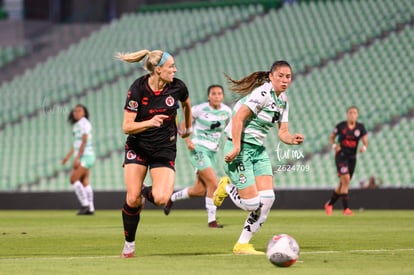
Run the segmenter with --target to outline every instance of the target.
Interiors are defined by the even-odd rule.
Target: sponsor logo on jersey
[[[359,129],[357,129],[354,131],[354,135],[357,137],[361,136],[360,135],[360,133]]]

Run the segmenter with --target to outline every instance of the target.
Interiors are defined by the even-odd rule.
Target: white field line
[[[102,256],[77,256],[63,257],[65,256],[57,257],[18,257],[10,258],[4,257],[0,258],[0,262],[13,261],[37,261],[42,260],[46,261],[55,260],[62,260],[69,261],[67,260],[98,259],[113,259],[117,258],[121,259],[119,255],[104,255]],[[308,251],[300,252],[300,255],[323,254],[349,253],[373,253],[396,252],[401,252],[414,251],[414,248],[403,248],[401,249],[383,249],[361,250],[349,250],[335,251],[331,250],[325,251]],[[193,255],[189,254],[182,257],[194,256],[201,257],[218,257],[235,256],[232,254],[207,254]],[[137,255],[136,258],[163,257],[181,257],[173,254],[170,255],[166,254],[161,255],[151,255],[141,256]]]

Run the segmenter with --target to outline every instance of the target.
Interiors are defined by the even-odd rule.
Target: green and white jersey
[[[219,109],[212,108],[208,102],[203,103],[192,107],[193,127],[193,133],[191,139],[194,144],[202,146],[210,150],[218,151],[221,135],[225,127],[231,118],[232,114],[232,110],[226,104],[221,104]]]
[[[78,153],[80,147],[82,143],[82,136],[87,133],[87,142],[84,151],[83,155],[94,155],[94,152],[92,144],[92,126],[88,119],[84,117],[83,117],[73,125],[73,131],[74,141],[73,145],[74,151],[74,156],[76,157]]]
[[[256,88],[248,95],[240,99],[236,104],[234,108],[235,112],[243,105],[245,105],[253,112],[249,120],[245,121],[244,128],[242,132],[241,140],[246,143],[258,145],[263,145],[265,138],[269,132],[270,128],[274,127],[275,123],[288,122],[288,115],[289,107],[286,93],[282,93],[277,97],[270,82],[268,82]],[[232,121],[227,126],[225,130],[229,138],[232,138]]]

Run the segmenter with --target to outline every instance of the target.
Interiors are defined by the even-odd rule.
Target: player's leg
[[[94,201],[94,195],[92,186],[90,183],[90,170],[93,166],[95,162],[95,156],[82,156],[81,161],[81,166],[86,168],[86,171],[81,180],[82,183],[85,189],[87,199],[89,208],[87,214],[93,214],[95,210]]]
[[[150,174],[152,181],[152,186],[143,189],[143,194],[147,200],[158,206],[167,204],[173,192],[174,188],[175,174],[175,170],[170,167],[165,166],[161,166],[155,165],[150,170]]]
[[[165,215],[169,215],[169,214],[174,203],[176,201],[188,199],[191,197],[199,197],[204,195],[206,191],[206,188],[199,178],[197,173],[196,175],[194,185],[191,187],[187,187],[183,189],[174,192],[171,197],[167,204],[165,205],[164,210]]]
[[[209,167],[200,171],[199,172],[199,177],[202,183],[206,186],[205,201],[205,206],[207,211],[208,221],[208,226],[212,228],[222,228],[223,226],[218,224],[216,218],[217,207],[214,205],[213,198],[214,191],[216,190],[217,186],[217,177],[213,167],[209,165]]]
[[[355,167],[356,163],[356,159],[351,159],[349,160],[348,161],[348,173],[343,175],[341,175],[341,185],[340,190],[343,208],[343,214],[349,216],[351,216],[355,214],[350,210],[349,205],[349,189],[350,183]]]
[[[135,238],[137,229],[140,219],[140,214],[142,207],[143,199],[142,201],[141,192],[142,187],[147,171],[147,167],[139,164],[130,163],[124,165],[124,177],[126,188],[126,200],[124,205],[122,209],[122,215],[124,231],[125,241],[124,247],[122,252],[121,257],[128,258],[134,256],[135,248]]]
[[[88,173],[88,169],[79,165],[74,164],[70,175],[70,181],[73,187],[76,196],[81,206],[80,210],[79,210],[78,214],[81,215],[87,214],[88,211],[89,213],[89,204],[86,190],[84,185],[82,181],[87,173]]]
[[[341,181],[340,179],[337,185],[337,186],[332,193],[330,199],[324,204],[325,211],[328,216],[332,215],[333,210],[333,206],[336,202],[341,196],[340,190],[341,186]],[[345,164],[341,153],[339,153],[335,155],[335,163],[338,176],[340,178],[341,175],[344,174],[345,168],[343,168]]]

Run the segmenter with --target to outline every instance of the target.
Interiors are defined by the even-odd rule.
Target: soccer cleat
[[[349,209],[351,208],[347,208],[343,211],[343,215],[348,216],[352,216],[355,214]]]
[[[209,228],[223,228],[223,225],[218,224],[217,221],[211,221],[213,222],[209,222],[208,225]]]
[[[248,243],[242,244],[237,242],[233,248],[233,254],[238,255],[262,255],[266,254],[264,252],[255,250],[255,249],[252,244]]]
[[[85,207],[80,207],[82,208],[78,211],[77,215],[93,215],[94,213],[94,212],[89,210],[89,206],[83,206]]]
[[[221,206],[224,200],[228,195],[226,191],[226,187],[229,183],[230,185],[230,178],[226,176],[223,176],[220,180],[218,186],[213,195],[213,199],[214,205],[218,207]]]
[[[327,202],[324,206],[326,214],[326,215],[331,216],[333,211],[333,205],[331,205]]]
[[[165,215],[169,215],[170,212],[173,204],[173,201],[170,199],[167,203],[164,208],[164,213]]]
[[[124,247],[122,251],[121,258],[130,258],[134,257],[135,247],[135,243],[131,243],[125,242]]]

